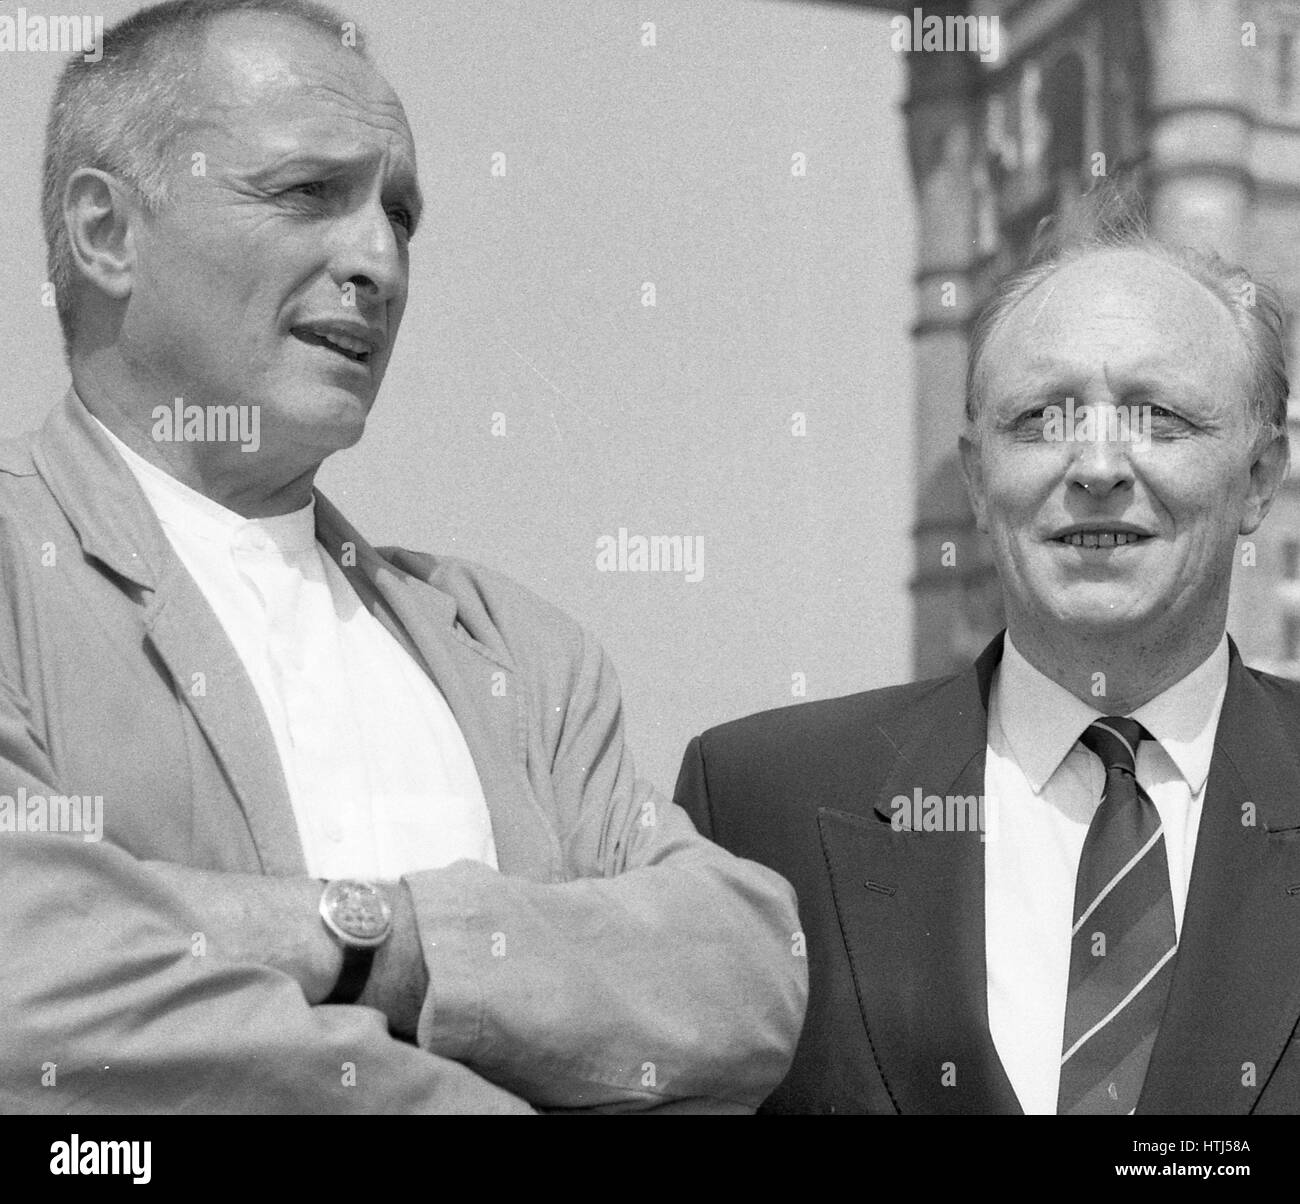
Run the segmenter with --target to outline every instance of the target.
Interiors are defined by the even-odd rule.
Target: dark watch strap
[[[342,970],[330,996],[324,1002],[328,1004],[352,1004],[357,1002],[364,990],[370,974],[376,949],[351,946],[344,946]]]

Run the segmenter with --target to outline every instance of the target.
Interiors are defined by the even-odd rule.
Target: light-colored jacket
[[[623,740],[618,683],[600,649],[575,623],[509,579],[454,559],[371,548],[318,493],[317,534],[366,605],[426,669],[448,700],[476,761],[491,816],[501,872],[470,861],[409,875],[430,982],[415,1045],[392,1038],[380,1013],[358,1006],[309,1006],[295,980],[273,969],[212,956],[194,911],[149,868],[152,859],[223,871],[306,875],[296,825],[270,731],[251,684],[209,605],[176,557],[135,481],[73,392],[34,435],[0,445],[0,792],[33,807],[32,796],[103,796],[104,836],[0,830],[0,1107],[7,1111],[406,1112],[675,1107],[746,1111],[779,1083],[794,1053],[808,982],[792,891],[777,874],[727,853],[698,835],[684,813],[635,777]]]

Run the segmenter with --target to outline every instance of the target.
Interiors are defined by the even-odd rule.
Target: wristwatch
[[[331,1004],[353,1004],[360,997],[367,983],[376,950],[389,938],[392,928],[392,910],[380,887],[371,882],[349,879],[338,879],[327,882],[321,897],[319,912],[326,927],[343,947],[343,967],[331,995],[324,1002]]]

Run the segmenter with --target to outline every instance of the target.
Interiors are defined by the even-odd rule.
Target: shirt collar
[[[310,549],[315,544],[314,495],[305,507],[285,515],[248,519],[188,486],[130,448],[92,414],[91,419],[102,429],[137,481],[165,530],[172,535],[199,539],[237,550],[288,554]]]
[[[1132,717],[1142,723],[1173,761],[1194,795],[1203,788],[1209,773],[1215,736],[1228,681],[1229,656],[1226,632],[1212,653],[1195,669],[1172,686],[1134,711]]]
[[[1092,708],[1036,669],[1018,651],[1007,633],[993,698],[994,719],[1000,724],[1009,747],[1036,794],[1040,793],[1089,724],[1106,712]],[[1227,684],[1229,655],[1226,633],[1214,650],[1196,669],[1132,713],[1161,745],[1195,795],[1201,790],[1208,776],[1215,734]]]

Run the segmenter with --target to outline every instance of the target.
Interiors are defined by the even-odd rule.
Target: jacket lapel
[[[562,877],[558,839],[530,783],[527,771],[529,725],[523,690],[514,666],[472,638],[458,621],[455,598],[426,581],[393,565],[362,539],[331,503],[317,492],[317,535],[370,611],[427,672],[448,703],[473,758],[488,807],[500,871],[538,881],[556,881]]]
[[[126,465],[71,389],[38,434],[33,454],[37,466],[76,532],[83,551],[133,586],[132,593],[143,606],[143,621],[149,642],[171,676],[175,693],[196,718],[245,816],[264,872],[277,876],[306,873],[295,820],[273,738],[254,688],[212,609],[174,553],[153,512]]]
[[[1237,1115],[1251,1111],[1288,1043],[1300,1013],[1300,766],[1297,753],[1295,702],[1279,702],[1281,695],[1255,680],[1232,647],[1228,685],[1215,742],[1170,998],[1153,1051],[1138,1111]]]
[[[294,815],[272,736],[254,687],[207,601],[175,555],[134,477],[71,389],[46,422],[33,448],[36,464],[77,533],[83,551],[128,583],[142,607],[147,638],[206,738],[247,820],[264,872],[281,876],[307,872]],[[429,674],[444,695],[464,735],[480,777],[491,818],[500,870],[543,881],[562,878],[558,840],[528,780],[527,769],[528,724],[523,692],[515,668],[472,639],[456,622],[457,610],[452,596],[386,562],[317,492],[317,534],[369,610]]]
[[[924,831],[924,810],[915,806],[916,797],[983,796],[989,686],[1003,648],[1000,635],[970,671],[942,683],[881,731],[898,755],[872,810],[862,815],[825,810],[818,815],[833,893],[863,1018],[884,1082],[901,1113],[1015,1113],[1021,1110],[989,1035],[985,962],[984,847],[979,831]],[[899,809],[916,830],[897,830],[895,801],[900,798],[910,805]]]
[[[244,814],[264,873],[274,876],[299,876],[307,872],[297,825],[276,746],[261,703],[243,665],[201,591],[179,561],[173,558],[161,577],[143,618],[153,646],[171,675],[177,691],[195,717],[227,777]]]

